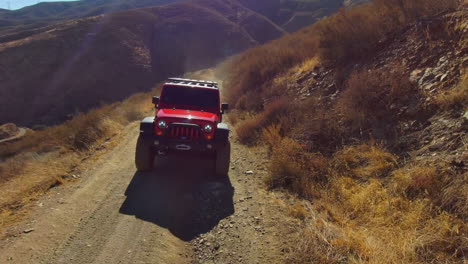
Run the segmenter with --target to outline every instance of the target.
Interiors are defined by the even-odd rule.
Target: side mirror
[[[225,111],[229,110],[229,104],[225,103],[222,103],[221,108],[223,115],[225,112]]]
[[[152,102],[155,106],[156,108],[159,103],[159,97],[155,96],[153,96]]]

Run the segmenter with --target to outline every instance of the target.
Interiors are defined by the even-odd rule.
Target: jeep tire
[[[136,166],[137,170],[143,172],[147,171],[151,171],[153,169],[154,155],[152,149],[152,141],[150,138],[146,138],[141,136],[138,139],[136,148],[135,161]]]
[[[215,171],[218,176],[227,176],[229,171],[230,161],[230,154],[231,148],[229,140],[226,144],[217,150],[215,158]]]

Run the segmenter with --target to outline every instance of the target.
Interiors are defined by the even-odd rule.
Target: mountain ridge
[[[257,14],[234,1],[209,1],[201,0],[155,7],[144,8],[67,21],[37,32],[0,43],[0,79],[2,83],[0,90],[0,123],[11,122],[22,125],[54,124],[66,120],[78,112],[86,111],[103,103],[111,103],[123,99],[133,93],[147,91],[160,81],[170,76],[212,66],[225,58],[243,50],[282,36],[285,32],[263,16]]]

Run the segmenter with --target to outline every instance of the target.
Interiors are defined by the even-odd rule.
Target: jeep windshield
[[[169,85],[164,87],[161,96],[160,103],[160,107],[165,108],[171,108],[193,110],[201,111],[214,112],[219,111],[219,92],[217,89],[201,88],[196,88],[184,86],[179,86]]]

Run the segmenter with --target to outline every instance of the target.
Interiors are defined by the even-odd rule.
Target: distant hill
[[[20,29],[43,26],[48,23],[71,19],[89,17],[109,13],[138,8],[162,5],[178,2],[182,0],[96,0],[80,0],[82,1],[64,2],[43,2],[16,10],[11,11],[3,9],[3,13],[0,9],[0,21],[9,21],[8,25],[0,22],[0,33],[11,32],[19,27]]]
[[[139,8],[164,5],[179,2],[190,2],[194,0],[82,0],[74,2],[44,2],[17,10],[10,11],[4,9],[0,9],[0,36],[3,36],[20,31],[28,31],[62,21],[72,19],[89,17],[109,13]],[[291,32],[292,32],[314,23],[319,19],[334,13],[337,9],[357,4],[368,0],[230,0],[226,3],[239,3],[256,12],[267,17],[280,26]]]
[[[63,121],[76,112],[84,111],[101,104],[114,102],[136,92],[146,91],[165,78],[211,66],[229,56],[248,48],[282,36],[285,32],[267,18],[245,7],[236,1],[224,0],[198,0],[189,2],[126,11],[82,19],[72,20],[44,28],[31,31],[22,37],[20,31],[12,41],[4,40],[0,45],[0,118],[0,123],[12,122],[22,125],[53,124]]]
[[[281,0],[281,8],[278,14],[274,20],[277,24],[281,26],[286,30],[290,32],[294,32],[309,25],[316,23],[320,19],[326,16],[328,16],[336,12],[340,8],[345,8],[359,4],[364,2],[368,2],[368,0]]]

